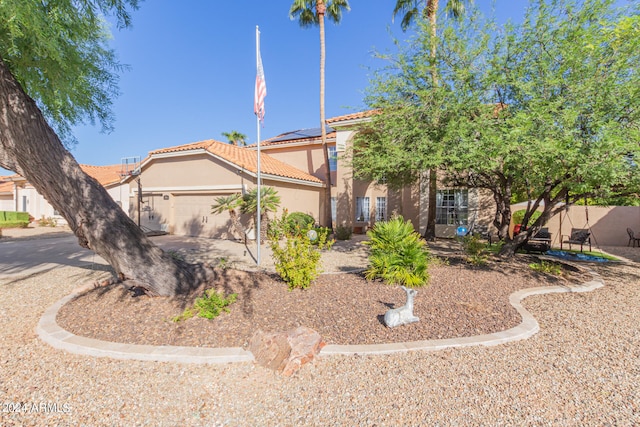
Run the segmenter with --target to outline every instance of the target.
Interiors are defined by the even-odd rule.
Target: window
[[[377,197],[376,200],[376,222],[386,220],[387,201],[386,197]]]
[[[468,190],[438,190],[436,200],[436,224],[453,225],[468,225]]]
[[[333,224],[336,224],[337,222],[337,198],[335,197],[331,197],[331,215]]]
[[[356,197],[356,216],[355,221],[359,222],[369,221],[369,197]]]
[[[329,168],[330,172],[331,172],[337,171],[337,151],[336,147],[327,147],[328,151],[329,163]]]

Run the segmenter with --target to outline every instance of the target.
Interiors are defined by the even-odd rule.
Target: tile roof
[[[149,152],[150,158],[154,155],[183,152],[193,150],[204,150],[250,172],[257,173],[257,152],[245,147],[241,147],[213,140],[207,140],[198,142],[156,150]],[[295,179],[317,183],[323,183],[319,179],[305,172],[276,159],[267,154],[261,153],[261,172],[282,177]]]
[[[376,109],[377,110],[370,110],[354,113],[330,118],[326,120],[327,124],[330,124],[344,121],[360,119],[367,118],[380,113],[380,110]]]
[[[82,164],[80,166],[83,171],[97,180],[101,185],[105,187],[109,185],[118,183],[122,179],[121,172],[122,166],[118,164],[119,165],[100,166],[86,165]]]
[[[14,182],[6,180],[11,177],[5,176],[0,176],[0,193],[12,193],[13,191],[13,183]]]

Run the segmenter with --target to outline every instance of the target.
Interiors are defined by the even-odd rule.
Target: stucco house
[[[54,218],[60,225],[66,222],[38,191],[23,177],[17,174],[0,178],[0,210],[28,212],[34,219],[47,218]],[[80,165],[83,170],[98,181],[125,212],[129,211],[129,185],[122,182],[121,165],[100,166]]]

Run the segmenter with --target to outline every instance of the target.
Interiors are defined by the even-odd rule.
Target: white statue
[[[400,307],[388,310],[384,316],[384,322],[388,328],[392,328],[396,326],[407,324],[419,321],[419,318],[413,315],[413,302],[414,298],[417,293],[417,290],[407,288],[401,285],[401,288],[407,293],[407,301],[405,305]]]

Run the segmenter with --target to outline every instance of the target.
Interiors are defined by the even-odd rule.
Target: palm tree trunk
[[[320,36],[320,121],[322,148],[324,157],[325,179],[326,190],[325,191],[325,226],[332,229],[331,206],[331,177],[330,173],[328,149],[326,138],[325,119],[325,30],[324,15],[325,17],[326,6],[323,0],[318,0],[316,7],[319,20]]]
[[[431,168],[429,172],[428,200],[427,221],[427,228],[425,232],[425,238],[428,240],[435,240],[436,217],[437,189],[437,169]],[[439,0],[429,0],[427,3],[427,16],[430,22],[431,40],[431,47],[430,54],[432,62],[431,74],[432,78],[433,86],[436,86],[438,81],[437,72],[435,65],[436,55],[437,17],[437,12],[439,5]]]
[[[115,202],[103,187],[94,179],[84,173],[72,155],[66,150],[34,101],[28,96],[0,57],[0,166],[11,170],[23,176],[66,220],[81,246],[92,250],[112,266],[118,278],[128,284],[143,289],[151,295],[171,296],[190,291],[207,281],[212,273],[200,264],[194,265],[175,259],[153,244]]]

